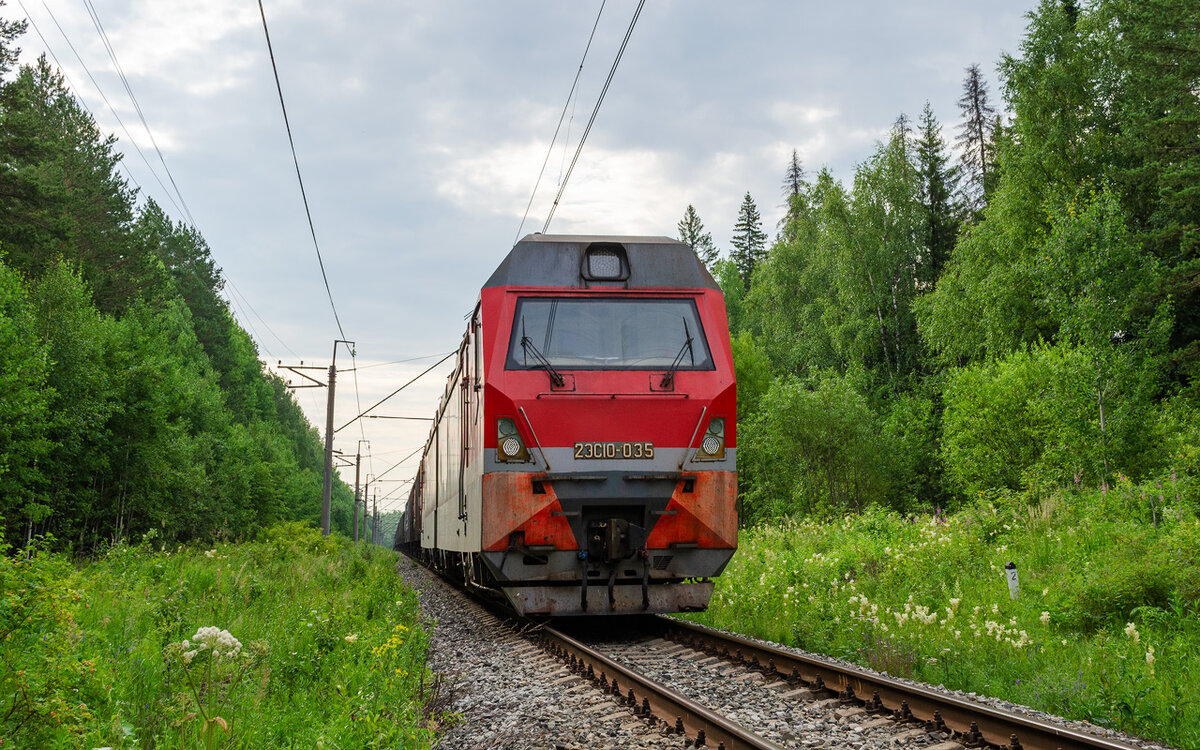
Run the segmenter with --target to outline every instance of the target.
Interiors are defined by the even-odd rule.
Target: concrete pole
[[[329,536],[331,529],[331,502],[333,458],[335,384],[336,371],[335,364],[331,363],[328,373],[328,387],[327,416],[325,442],[324,473],[321,518],[322,534]],[[336,351],[337,345],[335,341],[334,348],[334,361],[336,358]]]
[[[358,506],[360,498],[359,492],[360,488],[361,450],[361,441],[359,441],[359,446],[356,452],[355,492],[354,496],[353,517],[353,533],[355,542],[359,542],[359,523]]]

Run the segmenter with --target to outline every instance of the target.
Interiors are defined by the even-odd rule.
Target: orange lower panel
[[[483,476],[484,509],[481,547],[486,551],[502,551],[508,548],[510,533],[523,530],[525,545],[553,545],[555,549],[571,550],[579,547],[567,519],[561,515],[562,507],[550,483],[544,483],[544,494],[533,494],[532,481],[541,478],[544,474],[505,472],[497,472]],[[669,513],[660,517],[648,536],[646,546],[650,549],[666,549],[673,543],[694,544],[703,549],[735,549],[737,545],[737,518],[736,509],[737,475],[733,472],[701,472],[687,476],[694,481],[693,492],[684,493],[680,481],[666,509]]]
[[[565,517],[553,514],[562,512],[561,504],[549,483],[544,483],[545,494],[533,494],[532,481],[545,475],[528,473],[500,472],[483,475],[483,495],[484,507],[482,531],[482,546],[485,551],[503,551],[508,547],[509,536],[513,531],[523,530],[525,545],[554,545],[556,549],[576,549],[578,545]]]
[[[736,511],[737,475],[733,472],[702,472],[695,475],[693,493],[683,493],[680,487],[676,489],[667,507],[668,514],[660,518],[647,538],[646,546],[650,549],[664,549],[675,543],[694,543],[705,549],[734,549],[737,545],[737,515]]]

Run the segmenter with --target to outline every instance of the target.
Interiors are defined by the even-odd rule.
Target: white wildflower
[[[1154,647],[1150,644],[1146,653],[1145,660],[1147,664],[1152,668],[1155,662],[1154,651],[1155,651]]]
[[[1041,614],[1039,619],[1044,626],[1048,626],[1050,621],[1050,613],[1047,611],[1043,611]]]
[[[950,605],[953,610],[957,611],[961,602],[961,598],[952,598],[948,601],[950,601]]]
[[[1130,621],[1124,629],[1125,634],[1132,639],[1135,644],[1140,642],[1140,635],[1134,623]]]

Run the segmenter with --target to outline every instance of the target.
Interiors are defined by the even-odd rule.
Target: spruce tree
[[[964,119],[961,132],[955,142],[962,150],[960,160],[967,178],[962,187],[965,201],[972,209],[978,211],[985,205],[990,184],[989,171],[993,164],[991,149],[995,124],[995,110],[988,101],[987,87],[977,63],[968,67],[963,86],[963,94],[958,103]]]
[[[782,188],[788,210],[788,216],[784,219],[792,217],[796,201],[800,196],[804,187],[804,173],[796,150],[794,148],[782,182]]]
[[[919,199],[924,210],[923,243],[925,248],[918,272],[918,280],[929,285],[935,282],[952,250],[958,226],[958,209],[954,197],[958,179],[958,170],[951,164],[941,132],[941,127],[927,101],[920,118],[916,148],[917,164],[919,172]]]
[[[761,227],[761,218],[754,201],[748,191],[742,203],[731,243],[733,247],[730,254],[731,258],[735,264],[746,288],[749,290],[754,269],[766,256],[766,234]]]
[[[679,239],[693,249],[697,256],[709,270],[713,272],[718,256],[718,251],[713,242],[711,234],[705,231],[703,224],[695,210],[693,205],[689,204],[682,219],[678,224]]]

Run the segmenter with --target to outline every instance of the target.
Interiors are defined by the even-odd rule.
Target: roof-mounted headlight
[[[630,270],[628,257],[625,248],[619,243],[607,243],[597,242],[587,246],[583,254],[580,271],[582,279],[590,285],[607,286],[619,286],[630,278]]]
[[[620,257],[615,251],[606,249],[597,249],[589,252],[587,258],[588,273],[591,277],[597,279],[618,279],[621,274],[621,264]]]

